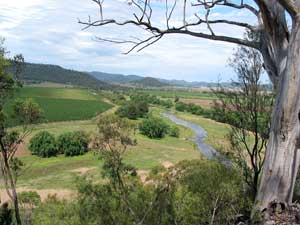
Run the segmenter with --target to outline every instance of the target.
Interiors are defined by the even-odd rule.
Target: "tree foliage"
[[[54,135],[53,135],[46,131],[42,131],[38,133],[32,138],[31,139],[29,143],[29,149],[32,153],[32,154],[36,155],[40,157],[46,158],[54,156],[56,156],[58,153],[56,142]]]
[[[216,92],[219,100],[215,102],[215,114],[218,114],[217,118],[231,125],[231,130],[229,136],[231,146],[234,151],[233,158],[242,171],[244,176],[245,181],[249,186],[250,190],[250,194],[254,200],[258,189],[259,179],[262,169],[264,161],[264,152],[268,142],[272,110],[273,100],[273,94],[267,90],[261,83],[261,79],[263,72],[263,62],[258,51],[244,47],[239,47],[231,60],[231,65],[236,73],[238,78],[235,83],[236,89],[232,91],[221,88]]]
[[[65,156],[76,156],[85,154],[88,150],[89,141],[89,137],[88,134],[82,131],[76,131],[74,132],[69,132],[61,134],[57,139],[57,148],[59,152],[65,154]]]
[[[120,106],[116,112],[117,115],[121,117],[127,117],[125,118],[136,120],[136,119],[145,117],[149,111],[149,107],[146,101],[129,101],[129,102],[125,102],[122,106]]]
[[[157,117],[151,116],[148,118],[143,120],[139,125],[139,129],[141,134],[148,136],[150,138],[162,138],[166,135],[167,135],[169,131],[169,127],[167,123],[162,119]]]

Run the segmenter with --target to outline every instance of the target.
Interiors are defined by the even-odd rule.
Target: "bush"
[[[172,137],[179,137],[180,133],[180,131],[178,127],[174,126],[170,127],[169,131],[169,135]]]
[[[214,224],[218,225],[229,224],[236,224],[237,214],[247,215],[251,206],[251,202],[244,189],[243,182],[238,171],[227,167],[217,162],[206,162],[198,160],[194,160],[192,161],[183,161],[176,165],[176,171],[182,171],[182,173],[178,174],[179,180],[179,187],[177,191],[177,196],[174,203],[177,214],[177,221],[182,222],[179,224],[211,224],[212,216],[209,212],[213,212],[215,209]]]
[[[181,102],[177,102],[175,106],[175,108],[177,111],[184,112],[186,109],[186,104]]]
[[[131,119],[136,119],[144,117],[148,112],[149,110],[148,104],[145,102],[135,102],[131,101],[120,107],[116,112],[117,115],[121,117],[125,117]]]
[[[108,182],[104,184],[96,184],[91,180],[84,178],[80,178],[78,186],[78,202],[84,224],[116,224],[129,225],[134,223],[139,218],[145,218],[144,224],[186,224],[193,225],[206,224],[223,225],[236,224],[238,214],[246,215],[244,214],[250,207],[247,196],[243,190],[243,182],[238,171],[216,162],[197,160],[180,162],[167,170],[162,166],[157,166],[152,170],[147,178],[150,182],[146,185],[138,181],[135,176],[128,176],[128,173],[123,174],[124,183],[128,189],[125,202],[129,202],[131,210],[136,213],[128,213],[128,205],[122,200],[124,197],[116,187],[113,182]],[[156,207],[151,207],[152,203],[155,198]],[[118,177],[111,177],[117,182]],[[168,187],[166,191],[161,187]]]
[[[56,156],[58,152],[57,150],[55,138],[53,135],[46,131],[42,131],[35,135],[30,141],[29,145],[29,149],[31,152],[31,153],[40,157],[46,158],[47,157]]]
[[[162,119],[154,117],[150,117],[146,119],[139,125],[139,129],[141,133],[142,134],[147,136],[150,138],[162,138],[168,133],[169,129],[169,127]]]
[[[65,156],[76,156],[85,154],[88,150],[89,138],[88,136],[85,132],[81,131],[76,131],[74,132],[68,132],[60,135],[57,140],[57,144],[59,152],[65,154]]]
[[[29,206],[36,206],[40,204],[41,202],[41,198],[39,194],[37,192],[33,191],[24,191],[26,192],[22,192],[18,194],[19,202],[22,204]]]
[[[45,202],[43,202],[37,206],[34,210],[32,221],[30,224],[35,225],[71,225],[91,224],[93,223],[84,223],[84,221],[81,221],[81,212],[82,214],[86,213],[80,210],[80,205],[77,204],[72,201],[67,201],[65,200],[61,201],[56,198],[56,196],[48,196],[48,197]]]
[[[13,220],[13,216],[12,209],[10,209],[8,203],[5,203],[0,206],[0,224],[3,225],[11,225]]]

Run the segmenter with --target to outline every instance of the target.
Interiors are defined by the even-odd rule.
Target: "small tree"
[[[149,111],[149,107],[147,102],[137,101],[131,101],[127,102],[119,108],[116,112],[117,115],[121,117],[126,117],[126,118],[135,120],[139,118],[145,117],[146,115]]]
[[[168,124],[167,124],[160,118],[154,117],[152,116],[142,121],[139,126],[139,131],[140,129],[141,134],[148,136],[150,138],[163,138],[167,133],[168,135],[169,128]]]
[[[264,159],[264,151],[267,145],[269,135],[270,123],[272,111],[273,95],[260,83],[263,72],[263,64],[260,53],[256,50],[243,47],[239,47],[231,60],[230,64],[236,72],[238,79],[235,83],[236,89],[232,91],[221,88],[216,93],[219,99],[215,104],[215,113],[219,120],[223,121],[231,125],[231,130],[229,136],[232,149],[234,150],[233,157],[237,164],[241,169],[243,173],[245,181],[250,186],[252,199],[254,200],[258,189],[259,179],[263,167]]]
[[[24,138],[30,134],[31,130],[29,123],[39,119],[41,115],[41,109],[36,105],[29,101],[19,101],[20,105],[18,107],[14,107],[14,118],[22,122],[22,128],[17,130],[15,129],[8,131],[5,126],[6,122],[3,110],[4,105],[7,101],[8,97],[12,94],[15,88],[21,85],[17,78],[21,71],[24,60],[22,56],[15,57],[12,61],[15,69],[12,75],[10,72],[10,65],[9,61],[5,56],[6,50],[2,47],[3,41],[1,41],[0,52],[0,167],[6,191],[14,206],[15,216],[17,225],[22,225],[21,217],[20,217],[18,197],[16,189],[16,183],[20,168],[22,165],[21,161],[16,158],[15,155],[19,145],[23,142]]]
[[[56,156],[58,152],[54,135],[53,135],[46,131],[42,131],[38,133],[30,140],[29,146],[29,150],[33,153],[32,154],[45,158],[49,157]]]
[[[61,134],[58,138],[57,141],[57,148],[60,153],[64,153],[66,157],[67,156],[76,156],[85,154],[88,150],[89,141],[89,137],[88,134],[82,131],[76,131],[74,132],[70,132]]]
[[[158,183],[155,186],[147,188],[143,186],[139,180],[135,178],[137,174],[136,169],[132,166],[125,163],[123,158],[129,146],[134,143],[133,135],[134,131],[134,125],[129,120],[112,115],[108,115],[100,118],[98,122],[98,131],[94,139],[94,149],[99,152],[103,161],[103,177],[108,180],[107,184],[101,185],[97,185],[89,183],[84,183],[79,190],[81,199],[80,204],[84,206],[87,205],[94,210],[97,209],[97,224],[132,224],[137,225],[156,224],[172,224],[168,222],[164,223],[162,219],[164,212],[168,210],[165,204],[171,204],[166,200],[171,188],[170,182]],[[82,220],[85,224],[90,218],[91,214],[85,214]],[[166,218],[169,221],[174,218]]]

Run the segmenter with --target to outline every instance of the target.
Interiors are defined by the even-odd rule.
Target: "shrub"
[[[186,104],[185,104],[181,102],[177,102],[175,106],[175,108],[177,111],[184,112],[186,109]]]
[[[67,201],[65,200],[61,201],[56,198],[56,196],[48,196],[48,197],[45,202],[43,202],[37,206],[34,210],[32,221],[30,224],[35,225],[49,225],[53,224],[66,225],[74,225],[89,224],[93,224],[91,223],[84,223],[84,221],[81,221],[81,212],[82,214],[86,213],[80,210],[80,205],[76,204],[72,201]],[[88,213],[90,212],[85,212]]]
[[[19,193],[18,198],[19,198],[19,202],[22,204],[29,206],[36,206],[40,204],[41,202],[41,198],[39,194],[35,191],[27,191]]]
[[[169,135],[172,137],[179,137],[180,133],[180,131],[178,127],[174,126],[170,127],[169,131]]]
[[[117,115],[121,117],[125,117],[131,119],[136,119],[144,117],[148,112],[149,110],[148,104],[145,102],[135,102],[131,101],[127,103],[119,108],[116,112]]]
[[[173,102],[170,100],[162,100],[160,101],[160,105],[161,105],[167,108],[171,108],[173,106]]]
[[[46,131],[42,131],[35,135],[30,141],[29,146],[29,150],[33,153],[31,154],[37,155],[37,156],[46,158],[47,157],[56,156],[58,152],[57,150],[55,138],[53,135]]]
[[[246,195],[240,173],[232,168],[227,167],[217,162],[208,162],[197,160],[191,161],[183,161],[176,165],[176,171],[182,171],[182,173],[177,175],[179,178],[179,185],[180,189],[177,190],[177,196],[174,203],[178,221],[182,222],[179,224],[212,224],[212,215],[208,212],[215,212],[213,224],[219,225],[228,224],[235,224],[237,212],[241,214],[245,215],[251,206],[249,196]]]
[[[150,117],[146,119],[141,123],[140,122],[139,128],[140,132],[144,135],[148,136],[150,138],[162,138],[167,134],[169,130],[169,126],[161,119],[156,117]]]
[[[10,209],[8,203],[6,202],[0,206],[0,224],[3,225],[11,225],[13,220],[13,216],[12,209]]]
[[[85,132],[81,131],[76,131],[74,132],[68,132],[60,135],[57,140],[57,144],[59,152],[65,154],[65,156],[75,156],[82,155],[88,151],[89,138],[87,134]]]

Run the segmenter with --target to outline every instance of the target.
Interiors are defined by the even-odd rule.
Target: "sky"
[[[86,21],[90,17],[95,20],[99,19],[99,11],[93,0],[0,0],[0,35],[5,38],[5,47],[9,50],[11,56],[22,52],[27,62],[61,65],[66,68],[82,71],[99,71],[112,73],[158,77],[168,79],[177,79],[191,81],[203,81],[214,82],[220,80],[227,81],[234,77],[234,73],[228,65],[228,60],[237,46],[227,43],[210,41],[184,35],[174,35],[166,36],[161,40],[140,52],[133,52],[127,55],[121,54],[127,51],[131,46],[96,41],[95,37],[108,38],[119,38],[126,39],[132,37],[146,37],[146,33],[142,29],[131,26],[127,27],[112,26],[91,28],[82,31],[83,25],[79,24],[77,20]],[[117,18],[121,20],[132,17],[133,9],[125,0],[104,0],[104,18]],[[240,10],[235,11],[218,9],[210,13],[212,18],[223,18],[254,23],[254,19],[249,12]],[[154,12],[153,17],[154,23],[163,27],[165,23],[164,6],[164,1],[159,1],[153,5]],[[214,27],[217,34],[227,34],[239,37],[243,34],[243,30],[229,26],[218,26]],[[183,22],[179,4],[174,13],[174,19],[170,25],[179,25]],[[198,8],[189,8],[187,18],[193,22],[194,13],[204,14]],[[203,31],[207,30],[205,26],[197,29]]]

